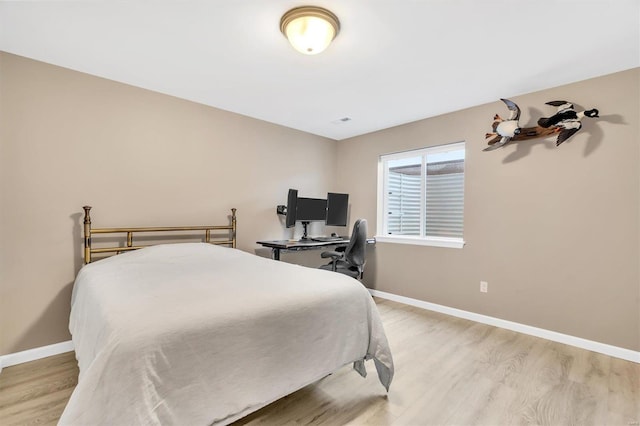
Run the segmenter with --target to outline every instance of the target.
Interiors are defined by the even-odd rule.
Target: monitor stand
[[[302,241],[304,241],[309,240],[308,235],[307,228],[310,222],[308,221],[302,221],[303,229],[303,236],[299,239]]]

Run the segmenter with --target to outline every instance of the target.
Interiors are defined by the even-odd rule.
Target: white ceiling
[[[111,1],[0,1],[0,50],[156,91],[338,140],[513,96],[640,66],[640,0],[323,0],[304,2],[293,0]],[[316,57],[297,54],[279,31],[279,19],[290,8],[307,4],[328,8],[340,18],[342,29],[332,45]],[[351,121],[338,121],[347,116]]]

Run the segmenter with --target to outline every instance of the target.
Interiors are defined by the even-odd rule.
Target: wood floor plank
[[[60,371],[67,371],[77,365],[74,352],[69,352],[61,355],[44,358],[36,361],[20,364],[3,369],[0,381],[0,392],[10,386],[14,386],[26,382],[30,382],[37,377],[46,378],[49,374],[54,374]]]
[[[73,389],[77,383],[77,379],[70,375],[68,369],[57,371],[55,373],[37,377],[37,382],[23,382],[0,390],[0,410],[8,406],[18,404],[25,401],[37,399],[64,389]]]
[[[74,388],[67,388],[65,389],[57,390],[49,394],[32,399],[26,400],[0,409],[0,424],[5,425],[14,425],[39,424],[48,423],[55,424],[61,415]]]
[[[71,394],[77,383],[78,370],[74,352],[70,352],[35,361],[21,364],[3,369],[0,375],[0,425],[56,424]]]
[[[236,425],[394,425],[591,425],[636,426],[640,420],[640,365],[630,362],[507,330],[375,298],[394,357],[396,368],[395,377],[388,395],[380,384],[372,362],[367,362],[368,376],[362,378],[348,366],[238,421]],[[73,352],[6,368],[0,373],[0,422],[1,426],[56,424],[77,382],[78,370]]]
[[[617,424],[637,426],[640,422],[640,364],[636,364],[622,360],[613,358],[610,360],[611,372],[609,376],[609,384],[607,406],[607,423],[611,425]]]

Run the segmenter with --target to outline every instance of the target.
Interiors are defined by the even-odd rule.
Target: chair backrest
[[[365,257],[367,233],[367,223],[366,219],[358,219],[354,224],[350,242],[345,250],[345,261],[357,267],[360,272],[365,263]]]

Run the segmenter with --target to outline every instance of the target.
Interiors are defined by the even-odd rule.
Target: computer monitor
[[[303,198],[301,197],[297,199],[296,221],[306,222],[317,221],[325,221],[326,219],[327,200],[323,199],[309,198]]]
[[[348,204],[349,194],[333,193],[327,193],[327,211],[325,224],[329,226],[347,226]]]
[[[297,204],[298,196],[297,198],[298,191],[295,189],[289,189],[288,194],[287,202],[286,223],[286,228],[291,228],[295,226],[297,212]]]

